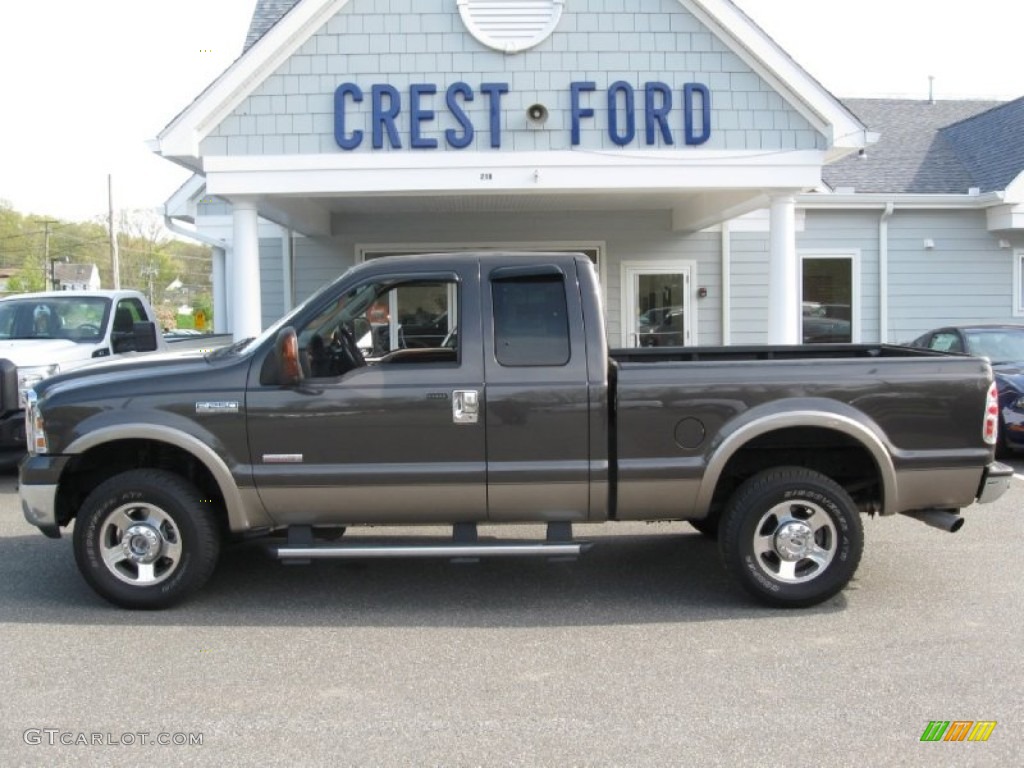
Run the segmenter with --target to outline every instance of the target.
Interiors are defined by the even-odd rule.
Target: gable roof
[[[243,48],[243,53],[259,40],[272,27],[300,1],[298,0],[257,0],[246,39]]]
[[[879,142],[867,150],[865,157],[850,156],[823,169],[823,179],[831,188],[851,187],[858,193],[929,194],[967,194],[972,187],[985,192],[1003,188],[1024,169],[1024,99],[1006,103],[991,101],[939,101],[851,98],[843,101],[871,130],[880,134]]]
[[[216,80],[162,130],[150,145],[155,152],[194,170],[202,170],[200,142],[269,76],[351,0],[257,0],[246,41],[246,51]],[[848,109],[795,62],[785,51],[730,0],[676,0],[727,46],[818,131],[824,135],[829,145],[828,156],[833,158],[865,146],[873,140],[864,127]]]
[[[941,129],[940,133],[952,146],[954,152],[982,192],[1005,190],[1024,170],[1024,96]]]

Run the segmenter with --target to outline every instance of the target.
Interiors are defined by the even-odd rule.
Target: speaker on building
[[[548,120],[549,113],[548,109],[543,104],[537,103],[527,107],[527,117],[530,122],[539,125],[544,123]]]

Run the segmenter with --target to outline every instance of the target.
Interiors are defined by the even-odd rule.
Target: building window
[[[1014,254],[1014,277],[1013,316],[1018,317],[1024,316],[1024,250],[1017,250]]]
[[[810,255],[803,257],[801,274],[802,296],[801,329],[803,343],[847,343],[858,341],[854,319],[857,305],[856,259],[848,253],[832,255]]]

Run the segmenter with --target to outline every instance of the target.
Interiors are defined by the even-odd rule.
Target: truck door
[[[590,492],[589,431],[589,403],[585,337],[575,262],[560,261],[556,264],[491,268],[484,261],[483,298],[487,438],[488,508],[490,520],[582,520],[587,518]]]
[[[485,519],[487,506],[484,421],[475,409],[483,393],[478,266],[470,263],[449,273],[371,276],[342,295],[333,297],[297,329],[304,379],[299,385],[286,387],[251,381],[247,404],[251,457],[256,487],[269,513],[281,524],[365,522],[447,522]]]

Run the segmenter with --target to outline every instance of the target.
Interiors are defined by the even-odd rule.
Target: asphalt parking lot
[[[996,504],[968,509],[964,529],[952,536],[906,518],[866,520],[866,552],[854,583],[824,606],[792,612],[751,605],[725,578],[714,546],[684,524],[604,526],[584,532],[600,545],[576,563],[494,561],[472,566],[433,562],[318,563],[307,568],[282,566],[251,545],[227,551],[208,588],[178,609],[156,613],[125,612],[102,603],[81,581],[74,566],[70,539],[47,540],[21,519],[13,474],[0,480],[0,762],[6,765],[497,765],[864,766],[1021,765],[1024,752],[1024,634],[1021,539],[1024,532],[1024,479]],[[988,742],[921,742],[923,731],[931,721],[997,721]]]

